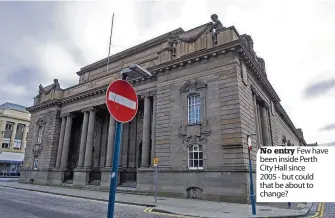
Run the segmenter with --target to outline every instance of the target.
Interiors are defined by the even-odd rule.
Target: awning
[[[0,154],[0,162],[3,163],[22,163],[22,162],[24,159],[24,153],[7,152],[2,152],[2,154]]]

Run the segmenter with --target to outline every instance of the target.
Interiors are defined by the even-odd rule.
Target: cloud
[[[335,123],[330,124],[326,125],[319,129],[322,131],[330,131],[335,130]]]
[[[335,88],[335,77],[334,79],[322,81],[316,82],[313,84],[308,85],[305,90],[305,95],[307,98],[311,98],[319,96],[323,94],[327,94],[331,89]]]
[[[335,140],[335,136],[329,131],[320,131],[316,126],[326,126],[335,109],[333,86],[335,67],[330,60],[335,60],[335,22],[335,1],[311,0],[252,0],[205,0],[173,0],[167,1],[107,0],[109,1],[76,2],[0,2],[0,24],[1,28],[0,41],[0,102],[8,101],[29,106],[33,103],[32,99],[38,92],[38,84],[50,85],[56,77],[63,88],[77,84],[79,79],[76,73],[80,68],[97,61],[107,56],[112,13],[115,13],[112,43],[112,53],[118,52],[180,27],[187,30],[210,21],[210,15],[216,12],[224,26],[235,26],[240,34],[246,33],[252,36],[256,53],[265,59],[269,80],[280,97],[287,112],[297,128],[302,128],[307,141],[324,143]]]

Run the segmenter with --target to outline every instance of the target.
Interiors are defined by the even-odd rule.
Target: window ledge
[[[198,123],[188,123],[187,126],[193,126],[202,125],[202,123],[200,122]]]
[[[204,169],[202,168],[188,168],[188,170],[193,171],[204,171]]]

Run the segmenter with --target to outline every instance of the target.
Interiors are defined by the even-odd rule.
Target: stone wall
[[[298,146],[300,145],[299,140],[297,137],[276,110],[274,112],[274,115],[271,116],[273,125],[274,123],[274,129],[276,129],[276,132],[273,133],[274,137],[274,145],[276,146],[284,144],[282,142],[283,135],[284,136],[285,136],[287,141],[290,140],[291,145],[293,142],[294,146]]]
[[[22,180],[24,176],[25,181],[32,179],[39,183],[47,183],[48,170],[54,166],[56,161],[58,141],[60,132],[60,125],[61,125],[59,116],[60,112],[60,107],[54,107],[48,109],[32,113],[29,131],[27,137],[27,145],[25,153],[24,164],[23,171],[27,170],[29,174],[28,177],[22,175],[21,178]],[[37,123],[42,120],[44,123],[45,121],[43,133],[42,142],[40,147],[36,146],[38,130],[39,126]],[[39,169],[35,170],[33,168],[34,157],[36,154],[39,158]],[[26,164],[29,163],[29,165],[26,170]]]

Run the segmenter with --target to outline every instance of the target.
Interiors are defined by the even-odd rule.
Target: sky
[[[335,141],[335,50],[335,1],[329,0],[211,0],[159,0],[153,1],[110,0],[106,1],[7,2],[0,2],[0,102],[11,102],[27,106],[33,105],[33,97],[37,95],[39,83],[45,86],[51,84],[56,77],[64,89],[78,83],[79,79],[76,73],[80,68],[104,58],[108,55],[109,38],[112,14],[115,13],[111,53],[113,54],[180,27],[187,30],[209,22],[211,14],[216,13],[225,27],[235,26],[240,34],[248,34],[252,36],[256,53],[265,60],[268,78],[281,99],[281,103],[297,128],[302,128],[307,143],[326,143]]]

